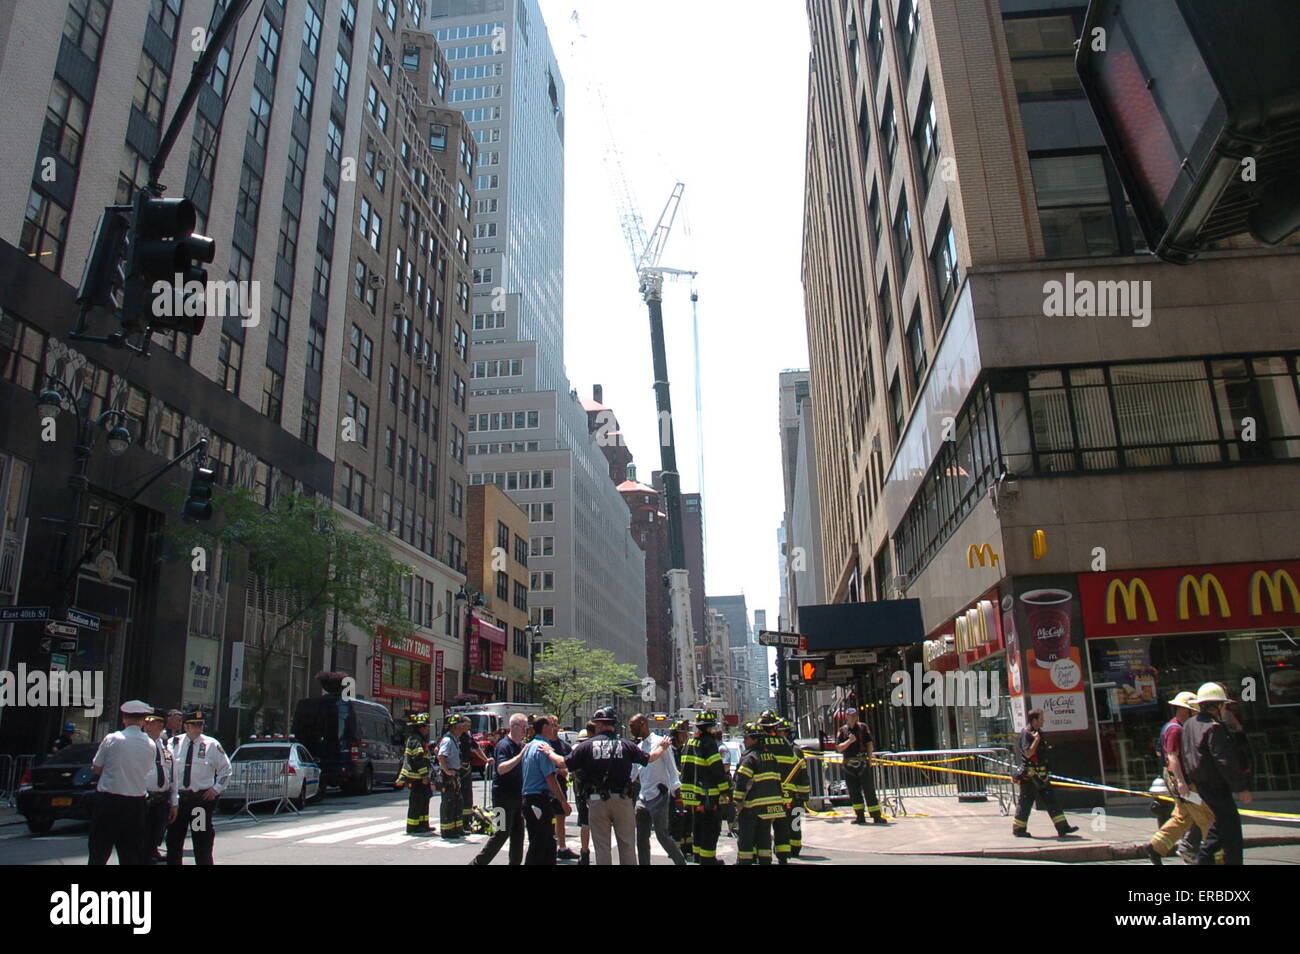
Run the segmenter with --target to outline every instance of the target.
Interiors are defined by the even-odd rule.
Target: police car
[[[280,777],[287,776],[287,796],[300,808],[310,801],[315,801],[323,797],[325,788],[321,781],[321,769],[309,751],[291,735],[263,735],[251,737],[249,741],[239,746],[231,756],[231,778],[220,802],[223,807],[240,807],[246,791],[255,802],[264,793],[251,791],[254,777],[253,763],[278,762],[283,764],[272,770],[277,782]]]

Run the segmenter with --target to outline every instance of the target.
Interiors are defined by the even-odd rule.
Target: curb
[[[1107,861],[1146,859],[1144,843],[1108,843],[1010,849],[995,848],[989,849],[921,852],[915,853],[939,856],[997,858],[1002,859],[1041,860],[1080,863],[1091,863]],[[1300,835],[1246,837],[1243,844],[1246,849],[1295,845],[1300,845]]]

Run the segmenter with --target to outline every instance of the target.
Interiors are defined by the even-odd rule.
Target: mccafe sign
[[[1235,630],[1300,626],[1300,560],[1265,563],[1219,565],[1079,574],[1078,584],[1085,634],[1089,638]]]

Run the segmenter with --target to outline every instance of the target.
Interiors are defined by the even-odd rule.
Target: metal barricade
[[[284,759],[273,760],[244,761],[232,763],[232,773],[230,781],[220,797],[223,802],[239,802],[238,813],[247,814],[257,822],[257,817],[252,810],[252,806],[272,802],[276,803],[272,814],[278,814],[283,808],[299,814],[300,810],[289,795],[289,777]]]
[[[847,787],[843,777],[842,756],[833,751],[825,751],[814,748],[801,746],[809,772],[810,805],[814,810],[823,811],[829,808],[835,800],[847,801]]]
[[[34,754],[21,754],[16,756],[6,755],[0,756],[0,760],[7,760],[7,769],[5,761],[0,761],[0,787],[0,800],[12,808],[16,805],[16,794],[22,779],[26,772],[33,768],[38,756]]]
[[[876,752],[874,759],[876,788],[883,802],[896,815],[907,815],[906,802],[908,798],[954,797],[961,801],[985,801],[996,798],[1002,815],[1009,814],[1014,798],[1008,768],[1011,758],[1007,749],[954,749],[950,750],[923,750],[903,752]]]

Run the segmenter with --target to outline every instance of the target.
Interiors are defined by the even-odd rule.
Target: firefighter
[[[788,719],[782,718],[777,728],[778,737],[789,747],[789,757],[791,761],[784,770],[782,787],[790,807],[788,815],[790,830],[790,855],[798,858],[802,846],[801,835],[803,822],[806,817],[811,793],[807,763],[802,751],[791,737],[793,726]]]
[[[422,836],[437,833],[429,824],[429,807],[431,795],[430,761],[428,751],[429,715],[426,711],[410,716],[409,723],[410,729],[405,742],[404,758],[397,782],[398,786],[409,785],[408,811],[406,834],[416,836]]]
[[[459,839],[465,834],[462,807],[461,770],[461,753],[460,738],[470,730],[471,720],[464,715],[451,715],[447,721],[447,730],[440,741],[437,752],[441,780],[441,838],[446,839]]]
[[[694,860],[689,820],[680,789],[675,793],[671,819],[671,833],[688,863]],[[680,719],[671,724],[669,731],[672,742],[672,752],[680,778],[682,767],[682,755],[690,732],[690,722],[685,719]]]
[[[1048,813],[1058,832],[1058,837],[1064,837],[1079,830],[1076,826],[1069,825],[1052,788],[1048,758],[1049,745],[1042,736],[1043,713],[1041,709],[1032,709],[1027,715],[1027,724],[1017,740],[1017,763],[1013,770],[1013,778],[1020,786],[1016,815],[1013,821],[1013,834],[1017,837],[1031,837],[1027,830],[1028,819],[1035,803]]]
[[[717,844],[721,829],[722,806],[730,802],[731,784],[727,776],[713,731],[719,720],[715,711],[705,709],[696,719],[696,736],[688,741],[682,759],[681,787],[684,806],[690,814],[690,825],[693,851],[697,863],[707,865],[723,864],[717,857]]]
[[[859,721],[857,709],[851,707],[846,710],[846,723],[838,730],[836,749],[843,757],[843,770],[855,817],[853,824],[866,824],[864,812],[871,814],[874,824],[887,824],[876,796],[871,759],[874,753],[874,745],[870,731]]]
[[[773,743],[769,728],[753,722],[745,725],[745,750],[735,774],[735,801],[739,825],[737,865],[771,865],[773,827],[785,818],[784,797],[781,786],[782,764],[779,760],[780,747]],[[784,854],[778,850],[778,863],[788,863],[788,843]]]

